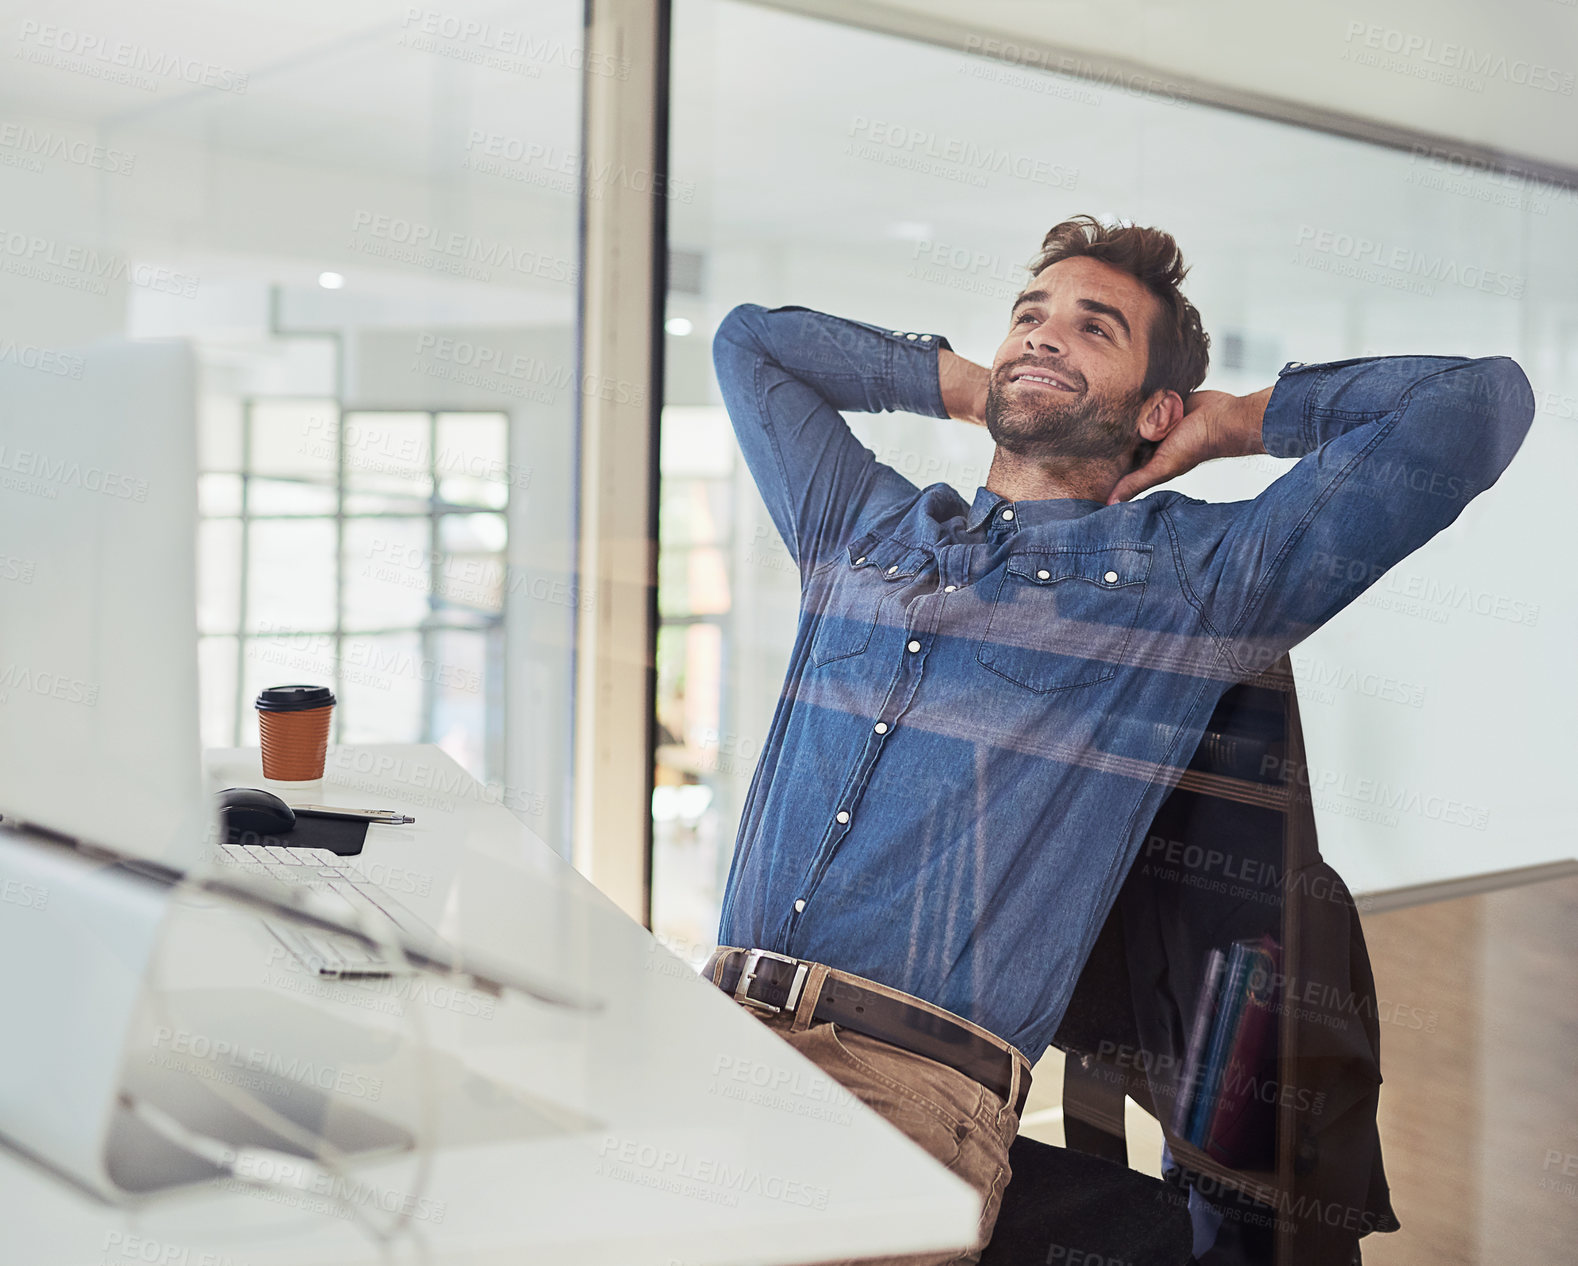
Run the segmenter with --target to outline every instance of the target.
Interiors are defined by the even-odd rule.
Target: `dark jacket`
[[[1189,1030],[1201,995],[1208,951],[1269,932],[1284,953],[1278,996],[1291,1025],[1286,1061],[1270,1064],[1251,1092],[1266,1104],[1265,1163],[1248,1176],[1249,1197],[1236,1192],[1214,1175],[1177,1162],[1166,1176],[1208,1198],[1232,1233],[1265,1244],[1280,1230],[1285,1249],[1280,1264],[1350,1262],[1360,1235],[1398,1229],[1385,1180],[1376,1118],[1381,1077],[1375,987],[1357,911],[1344,883],[1320,857],[1307,790],[1300,794],[1304,755],[1291,674],[1285,660],[1279,667],[1224,694],[1191,767],[1160,809],[1086,965],[1055,1043],[1083,1061],[1075,1075],[1103,1077],[1158,1116],[1175,1157],[1174,1112],[1183,1079]],[[1285,1185],[1274,1182],[1273,1116],[1292,1123]]]

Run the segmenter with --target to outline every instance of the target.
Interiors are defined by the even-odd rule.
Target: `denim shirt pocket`
[[[826,568],[816,574],[816,585],[811,595],[816,621],[809,654],[814,667],[863,653],[868,648],[873,632],[882,619],[893,620],[900,590],[929,563],[928,552],[892,538],[866,536],[856,540]]]
[[[1151,565],[1151,546],[1124,545],[1080,550],[1028,551],[1011,554],[998,580],[986,633],[978,645],[976,659],[983,667],[1031,691],[1045,693],[1107,681],[1117,674],[1137,622]]]

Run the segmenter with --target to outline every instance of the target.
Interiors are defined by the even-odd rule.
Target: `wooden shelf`
[[[1201,1149],[1175,1136],[1169,1131],[1164,1131],[1168,1150],[1175,1161],[1186,1169],[1208,1176],[1226,1189],[1236,1190],[1265,1204],[1261,1194],[1274,1196],[1279,1190],[1278,1174],[1273,1170],[1233,1169],[1214,1159]]]

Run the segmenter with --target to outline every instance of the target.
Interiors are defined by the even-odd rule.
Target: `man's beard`
[[[1136,417],[1143,397],[1138,393],[1116,397],[1092,394],[1084,377],[1065,367],[1045,367],[1082,389],[1078,395],[1055,390],[1024,389],[1010,398],[1008,375],[1019,368],[1045,363],[1026,357],[1001,367],[991,375],[985,409],[985,421],[993,440],[1000,447],[1028,459],[1109,463],[1119,463],[1131,452],[1136,441]]]

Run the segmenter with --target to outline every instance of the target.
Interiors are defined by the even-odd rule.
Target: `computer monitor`
[[[0,908],[0,973],[13,1040],[0,1044],[0,1137],[99,1194],[115,1196],[124,1188],[108,1167],[126,1039],[168,907],[169,888],[94,858],[95,851],[185,869],[203,858],[208,817],[198,747],[195,590],[196,426],[195,356],[184,343],[113,340],[71,351],[16,348],[0,359],[0,816],[0,863],[9,899]]]
[[[0,816],[140,858],[186,869],[201,860],[208,815],[200,767],[195,603],[196,469],[196,360],[185,342],[110,340],[77,350],[19,353],[0,359]]]

